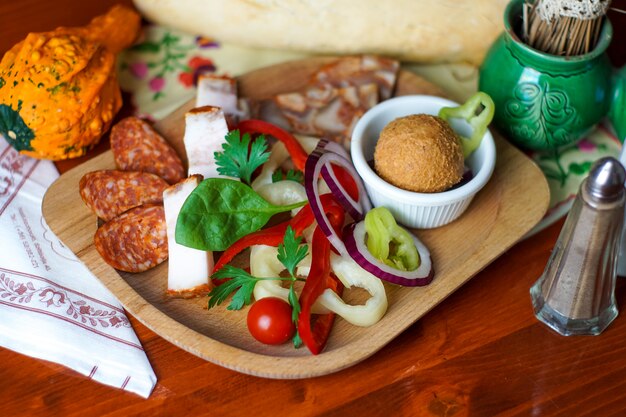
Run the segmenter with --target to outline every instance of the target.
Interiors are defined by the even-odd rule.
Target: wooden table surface
[[[562,225],[561,221],[515,246],[370,359],[343,371],[327,376],[303,380],[269,380],[236,373],[200,359],[172,345],[130,317],[159,381],[149,400],[93,382],[62,366],[28,357],[0,348],[0,416],[33,415],[175,415],[198,414],[223,415],[379,415],[460,416],[528,415],[537,416],[626,416],[626,315],[619,316],[603,334],[597,337],[561,337],[538,322],[533,316],[528,289],[542,273]],[[3,0],[0,4],[0,53],[32,31],[44,31],[60,25],[78,25],[103,12],[115,1],[41,0]],[[611,12],[617,37],[610,53],[614,62],[622,64],[625,60],[626,18]],[[619,279],[616,296],[619,306],[626,304],[626,280]],[[57,164],[63,172],[79,161]],[[614,6],[624,9],[626,1],[613,1]]]

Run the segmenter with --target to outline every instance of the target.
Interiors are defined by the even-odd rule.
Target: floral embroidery
[[[42,290],[39,290],[40,300],[45,303],[49,308],[52,304],[57,307],[61,306],[61,304],[65,304],[66,300],[65,294],[61,292],[56,291],[51,288],[46,288]]]
[[[581,140],[575,144],[555,148],[550,151],[535,152],[533,158],[540,167],[549,181],[555,183],[550,189],[553,193],[558,189],[568,189],[567,194],[576,194],[578,186],[584,177],[588,174],[591,167],[596,160],[605,156],[615,156],[616,152],[613,145],[601,135],[595,133]],[[571,185],[567,183],[576,178]]]
[[[195,42],[197,46],[203,49],[210,48],[217,48],[219,47],[219,43],[210,38],[209,38],[202,36],[198,36],[195,38]]]
[[[22,295],[30,288],[22,283],[17,286],[14,293],[17,293],[18,295]]]
[[[3,151],[0,147],[0,216],[8,206],[19,190],[23,185],[30,174],[40,161],[20,154],[5,142],[0,140],[0,145],[5,144],[6,146]]]
[[[164,78],[160,76],[156,76],[158,77],[153,77],[149,82],[149,86],[151,90],[158,94],[162,91],[165,86],[165,78]]]
[[[582,152],[587,153],[591,153],[598,149],[598,146],[587,138],[583,138],[578,144],[578,149]]]
[[[24,164],[23,158],[16,151],[11,148],[6,151],[6,156],[0,162],[0,167],[4,173],[5,171],[4,177],[0,178],[0,197],[8,194],[11,187],[14,183],[14,174],[20,174]]]
[[[196,44],[185,44],[182,38],[166,31],[159,40],[155,41],[148,40],[129,49],[144,54],[154,55],[155,60],[146,61],[140,60],[122,66],[121,70],[128,70],[135,77],[139,79],[143,79],[147,77],[150,72],[154,74],[150,79],[148,85],[153,94],[152,101],[158,100],[164,97],[163,89],[166,83],[166,76],[170,73],[181,71],[190,71],[184,61],[189,51],[196,48]]]
[[[0,299],[23,305],[30,304],[32,309],[38,301],[45,305],[45,309],[49,310],[56,309],[67,317],[86,325],[97,327],[109,328],[130,327],[130,323],[122,311],[102,306],[97,306],[90,300],[57,287],[24,277],[25,282],[19,282],[17,277],[12,277],[3,271],[0,275]]]
[[[197,85],[198,75],[213,72],[217,69],[216,68],[212,60],[198,56],[193,56],[188,62],[189,70],[179,74],[178,78],[181,84],[182,84],[187,88]]]
[[[213,61],[203,56],[206,49],[213,49],[220,48],[219,44],[210,38],[199,36],[194,37],[155,26],[147,26],[146,31],[146,40],[142,43],[129,48],[122,56],[119,69],[121,77],[120,82],[125,89],[132,89],[133,94],[140,91],[146,96],[143,100],[149,103],[148,107],[158,108],[162,107],[167,108],[170,102],[176,102],[182,96],[188,100],[190,91],[196,85],[199,74],[216,71],[216,67]],[[167,101],[162,99],[167,96]]]
[[[129,69],[133,76],[139,79],[144,79],[148,74],[148,67],[147,63],[142,61],[138,61],[133,63],[129,65]]]

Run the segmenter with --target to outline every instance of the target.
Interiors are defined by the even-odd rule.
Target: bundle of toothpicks
[[[572,56],[584,54],[593,50],[598,40],[606,13],[612,0],[526,0],[523,9],[523,36],[526,43],[534,48],[550,54],[561,56]]]

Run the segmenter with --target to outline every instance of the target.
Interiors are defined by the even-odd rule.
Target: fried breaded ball
[[[406,190],[425,193],[432,193],[445,191],[459,182],[462,178],[464,170],[464,159],[460,139],[447,122],[436,116],[420,114],[398,118],[389,123],[382,131],[376,146],[374,156],[375,169],[379,176],[389,183]]]

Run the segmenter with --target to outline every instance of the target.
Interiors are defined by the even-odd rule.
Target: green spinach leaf
[[[175,235],[177,243],[193,248],[202,250],[223,251],[240,238],[262,228],[273,215],[291,210],[304,205],[305,201],[285,206],[276,206],[269,203],[247,185],[235,180],[222,178],[209,178],[200,183],[196,189],[191,193],[185,202],[178,216]]]

